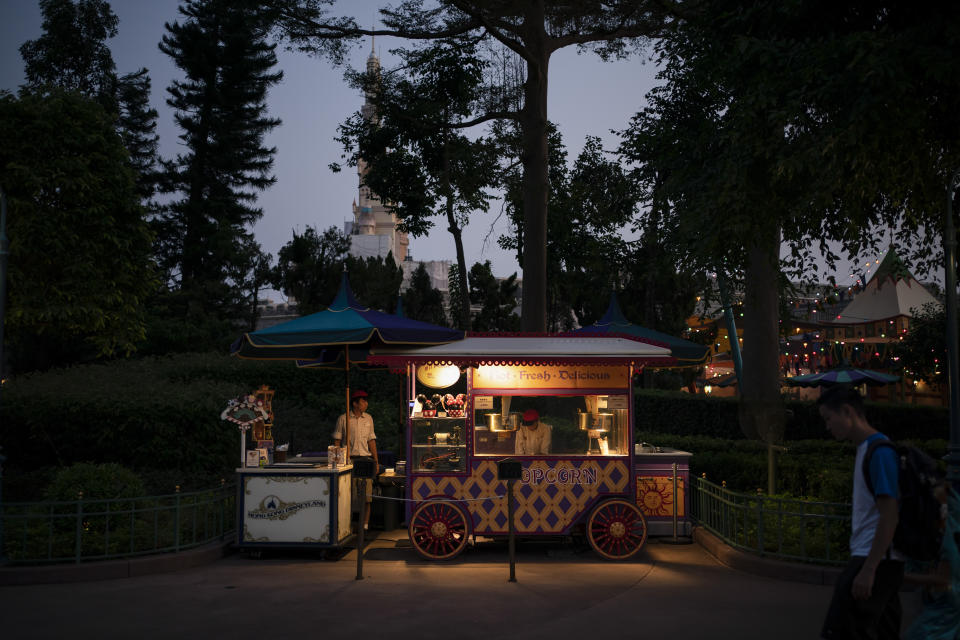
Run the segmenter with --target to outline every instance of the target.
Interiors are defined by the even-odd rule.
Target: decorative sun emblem
[[[638,480],[638,501],[645,515],[650,516],[667,516],[672,515],[674,502],[672,478],[643,478]]]

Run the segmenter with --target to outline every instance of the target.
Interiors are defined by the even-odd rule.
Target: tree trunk
[[[745,281],[744,320],[743,378],[739,411],[741,428],[746,436],[772,443],[782,441],[785,418],[779,387],[778,358],[779,339],[778,280],[778,254],[780,239],[780,229],[773,229],[756,237],[748,250],[748,262]]]
[[[528,332],[544,332],[546,328],[546,260],[548,197],[547,97],[549,54],[546,46],[547,36],[544,27],[545,21],[542,3],[533,2],[523,22],[527,30],[524,40],[531,57],[527,62],[527,76],[524,88],[524,103],[520,118],[522,133],[524,230],[521,329]]]
[[[449,129],[444,129],[443,177],[446,202],[446,215],[448,223],[448,231],[453,235],[455,246],[458,268],[458,286],[460,293],[461,308],[460,309],[461,315],[459,319],[460,328],[466,331],[470,331],[470,313],[469,294],[465,258],[462,237],[462,229],[458,226],[454,213],[454,199],[450,179],[449,147],[448,143]],[[449,116],[445,112],[445,121],[449,121]],[[456,324],[455,320],[451,316],[451,323]]]
[[[646,327],[650,329],[656,329],[656,301],[655,297],[657,256],[655,254],[659,246],[658,230],[659,222],[659,203],[655,202],[651,208],[649,221],[644,232],[643,245],[645,249],[646,271],[646,281],[644,287],[644,322]],[[648,389],[653,388],[653,372],[644,367],[643,374],[643,388]]]

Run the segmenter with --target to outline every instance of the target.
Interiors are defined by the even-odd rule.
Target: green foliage
[[[365,90],[368,99],[361,112],[355,114],[338,128],[348,165],[361,167],[362,188],[373,192],[399,220],[399,228],[415,237],[426,237],[435,225],[433,218],[443,216],[454,245],[458,274],[465,274],[467,269],[461,233],[473,214],[488,211],[493,187],[498,185],[498,157],[495,145],[487,138],[464,135],[458,127],[476,111],[483,96],[482,85],[488,63],[479,56],[476,42],[455,44],[447,39],[393,52],[404,59],[403,72],[382,75],[375,59],[368,59],[366,73],[348,74],[354,85]],[[461,298],[467,298],[466,280],[457,277],[450,280],[451,288]],[[456,308],[455,325],[469,322],[468,311],[461,305]]]
[[[24,43],[20,49],[25,64],[26,84],[21,88],[24,94],[47,95],[57,89],[78,94],[96,101],[109,113],[116,116],[116,127],[130,155],[130,163],[135,175],[141,203],[154,209],[156,205],[149,202],[155,193],[158,176],[156,168],[157,160],[156,110],[150,107],[150,79],[146,68],[117,77],[114,61],[106,40],[117,36],[118,19],[105,0],[42,0],[40,4],[44,19],[42,37]]]
[[[159,261],[168,279],[188,297],[187,318],[212,314],[222,318],[249,318],[254,295],[264,276],[266,259],[248,228],[262,216],[262,210],[255,206],[256,194],[276,182],[271,173],[275,149],[265,146],[265,136],[281,122],[267,116],[266,101],[268,89],[282,80],[282,72],[272,70],[276,65],[275,45],[267,44],[269,21],[258,3],[250,1],[190,0],[179,7],[184,22],[168,23],[160,47],[184,74],[186,79],[174,81],[168,90],[185,151],[165,166],[164,187],[176,196],[156,220],[160,251]]]
[[[519,329],[519,317],[514,314],[516,307],[516,293],[519,285],[516,281],[516,273],[505,279],[499,281],[493,276],[489,259],[483,263],[475,263],[471,269],[469,276],[471,304],[482,306],[473,321],[473,330],[480,332],[494,331],[501,332],[515,331]]]
[[[0,428],[0,441],[8,458],[5,480],[22,487],[15,477],[50,465],[67,466],[78,462],[119,463],[145,477],[152,491],[170,492],[177,483],[186,488],[202,488],[231,475],[239,460],[239,431],[219,417],[228,400],[265,384],[276,390],[274,441],[291,443],[291,453],[327,450],[337,416],[344,412],[343,373],[338,371],[298,369],[292,363],[245,361],[223,355],[194,353],[72,367],[16,378],[4,384],[4,418]],[[401,451],[400,379],[385,371],[355,371],[351,373],[351,387],[367,389],[371,394],[369,412],[374,418],[381,449]]]
[[[352,256],[348,256],[345,262],[349,276],[351,286],[358,300],[368,307],[385,312],[390,313],[395,310],[403,278],[403,269],[395,262],[392,252],[388,252],[386,257],[370,257],[364,258]]]
[[[75,463],[68,467],[60,469],[53,478],[52,482],[45,488],[44,494],[45,500],[64,501],[76,500],[80,491],[84,500],[112,499],[142,497],[146,493],[143,482],[136,473],[116,463]]]
[[[633,2],[593,3],[519,3],[461,2],[431,6],[415,1],[380,10],[380,19],[387,34],[416,41],[441,42],[440,50],[483,51],[491,63],[483,79],[484,96],[470,104],[470,116],[460,118],[460,126],[496,120],[516,122],[522,134],[522,157],[523,243],[521,247],[524,289],[523,328],[529,331],[545,331],[547,316],[547,212],[551,185],[548,177],[547,79],[551,54],[569,45],[596,51],[602,58],[625,56],[629,49],[640,47],[668,21],[662,8],[647,5],[641,12]],[[268,5],[278,10],[279,28],[299,50],[323,54],[341,64],[348,42],[365,33],[354,18],[331,15],[324,4],[309,0],[271,0]],[[448,86],[448,75],[456,88],[458,74],[445,71],[435,82],[440,93]],[[409,63],[429,78],[432,57]],[[431,86],[428,95],[435,95]]]
[[[144,336],[144,302],[157,283],[150,262],[151,240],[122,141],[116,133],[111,116],[91,100],[74,93],[51,91],[49,95],[0,96],[0,180],[9,198],[8,234],[10,239],[9,295],[6,319],[14,369],[22,371],[73,361],[78,357],[131,353]]]
[[[19,49],[25,62],[26,89],[32,92],[43,92],[53,86],[99,100],[102,106],[111,111],[115,109],[113,90],[116,78],[114,61],[106,40],[117,35],[118,20],[106,0],[39,0],[43,18],[43,33],[38,39],[25,42]]]
[[[5,523],[4,554],[10,562],[21,564],[59,562],[76,562],[182,550],[219,540],[233,528],[235,509],[235,488],[229,484],[219,488],[189,493],[165,494],[146,497],[91,499],[86,496],[61,503],[5,503]]]
[[[158,204],[151,202],[156,192],[159,178],[157,149],[159,137],[156,132],[157,111],[150,106],[151,81],[147,69],[142,68],[135,72],[125,74],[117,80],[118,122],[119,132],[130,155],[131,165],[136,175],[137,188],[142,202],[152,210],[157,210]]]
[[[707,436],[738,441],[743,438],[738,421],[738,404],[736,398],[722,398],[705,395],[677,392],[635,389],[634,396],[637,431]],[[892,439],[922,441],[949,438],[948,413],[947,408],[919,405],[866,402],[866,416],[871,425]],[[788,443],[795,440],[830,439],[814,402],[789,400],[784,403],[790,415],[786,426],[785,439]]]
[[[449,326],[443,306],[443,300],[441,292],[433,287],[425,266],[421,263],[411,276],[410,285],[403,295],[403,303],[404,315],[409,318],[426,322],[440,326]]]
[[[899,358],[898,363],[907,375],[938,387],[946,382],[946,314],[944,306],[928,303],[918,310],[910,321],[910,328],[905,337],[894,345],[893,354]]]
[[[461,289],[461,273],[459,265],[451,264],[448,274],[449,309],[451,321],[455,328],[466,330],[470,328],[469,321],[465,322],[464,318],[469,320],[470,316],[469,303],[469,288],[467,288],[467,296]],[[465,273],[464,280],[467,280]]]
[[[271,274],[272,284],[286,295],[296,300],[300,314],[306,315],[322,310],[333,300],[339,286],[344,262],[350,247],[350,238],[333,225],[321,234],[315,228],[308,225],[302,235],[293,230],[293,238],[279,250],[277,263]],[[356,285],[356,280],[351,271],[351,284]]]

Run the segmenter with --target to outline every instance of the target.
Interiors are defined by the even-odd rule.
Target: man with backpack
[[[852,531],[850,541],[850,560],[838,579],[821,633],[823,638],[899,638],[901,615],[901,607],[898,592],[903,581],[904,565],[902,556],[894,550],[892,545],[899,518],[899,459],[895,449],[889,446],[871,446],[875,441],[887,440],[886,436],[874,429],[866,420],[862,398],[854,388],[837,385],[824,392],[816,403],[831,435],[838,440],[849,440],[857,445],[853,481]],[[868,466],[864,472],[864,460]]]

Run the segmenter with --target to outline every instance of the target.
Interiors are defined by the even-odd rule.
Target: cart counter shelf
[[[238,485],[238,546],[245,549],[273,547],[303,547],[326,548],[339,546],[351,536],[351,480],[352,464],[333,468],[302,462],[291,462],[259,467],[237,469]]]

